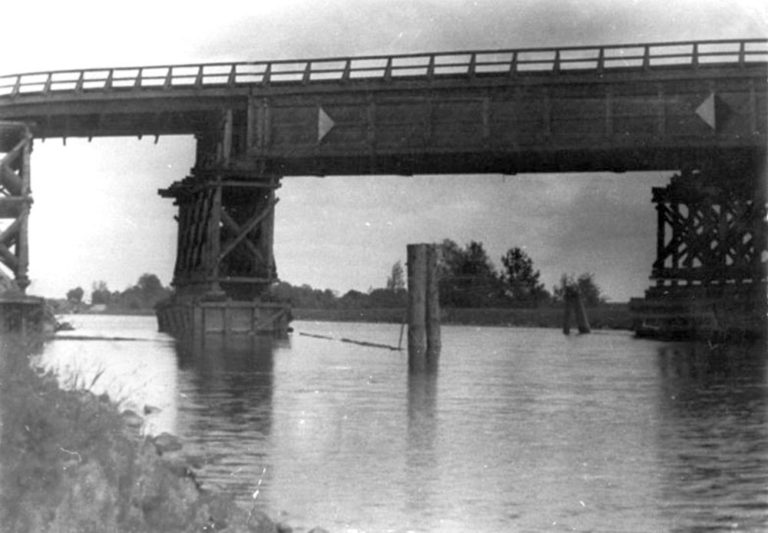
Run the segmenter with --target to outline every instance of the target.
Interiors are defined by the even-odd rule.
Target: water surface
[[[409,376],[405,353],[298,335],[302,332],[398,345],[398,325],[297,322],[292,339],[279,343],[249,341],[225,346],[210,339],[205,347],[180,346],[156,331],[152,317],[70,317],[81,335],[133,338],[125,341],[54,341],[45,348],[43,361],[85,381],[103,370],[93,389],[119,397],[125,406],[140,409],[149,404],[161,410],[147,417],[147,432],[171,431],[185,438],[185,452],[199,457],[199,479],[296,526],[320,525],[332,531],[606,531],[765,531],[768,527],[768,384],[764,345],[743,349],[663,343],[637,339],[624,332],[599,332],[584,336],[563,336],[558,330],[443,326],[443,350],[437,375]]]

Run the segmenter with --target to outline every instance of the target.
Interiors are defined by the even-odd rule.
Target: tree
[[[405,284],[404,273],[402,265],[400,261],[397,261],[392,267],[390,276],[387,280],[386,289],[390,291],[397,292],[405,290]]]
[[[146,308],[154,307],[158,302],[170,296],[170,291],[164,287],[156,275],[149,273],[145,273],[140,276],[136,286],[138,290],[142,306]]]
[[[601,303],[604,303],[606,300],[602,293],[601,289],[594,280],[594,275],[591,273],[583,273],[576,279],[577,287],[586,307],[595,307]]]
[[[503,292],[503,287],[481,242],[472,241],[462,250],[453,240],[447,239],[439,246],[438,267],[440,278],[440,300],[443,305],[455,307],[487,307],[497,305]]]
[[[341,307],[347,309],[361,309],[367,307],[368,299],[368,295],[356,290],[350,290],[342,296],[339,301]]]
[[[330,309],[338,307],[338,299],[334,293],[329,289],[324,290],[314,289],[307,284],[297,287],[285,282],[279,282],[270,289],[270,297],[275,301],[288,303],[292,306],[297,308],[318,309]]]
[[[594,307],[606,301],[601,289],[594,279],[594,274],[590,273],[584,273],[575,279],[572,275],[562,274],[559,285],[553,287],[553,296],[556,301],[564,301],[566,291],[569,287],[578,291],[585,306],[588,307]]]
[[[403,289],[395,291],[388,289],[383,289],[379,288],[371,291],[367,296],[367,302],[365,306],[371,308],[405,308],[407,305],[407,292]]]
[[[82,299],[84,295],[84,290],[79,286],[68,291],[67,290],[66,297],[67,301],[78,304],[82,302]]]
[[[108,304],[111,298],[111,294],[109,290],[105,281],[99,281],[92,284],[91,303],[92,305],[101,304]]]
[[[504,269],[501,275],[502,280],[506,285],[507,294],[517,303],[537,303],[548,298],[548,294],[544,286],[540,281],[540,272],[534,269],[532,260],[525,251],[517,247],[508,250],[501,259]]]
[[[452,276],[461,269],[461,265],[463,261],[464,254],[461,248],[457,243],[450,239],[444,239],[442,243],[438,246],[437,266],[439,275],[443,278],[447,278]]]

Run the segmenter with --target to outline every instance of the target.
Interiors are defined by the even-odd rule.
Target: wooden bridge
[[[2,162],[0,216],[13,222],[0,233],[0,260],[25,288],[27,264],[26,220],[29,212],[29,152],[33,138],[191,134],[197,139],[197,161],[189,177],[160,192],[179,204],[179,239],[174,281],[178,294],[190,302],[259,299],[277,276],[272,252],[275,191],[283,177],[300,175],[445,174],[667,170],[678,174],[671,187],[653,192],[659,215],[657,258],[651,273],[657,284],[647,295],[648,302],[732,300],[766,282],[765,168],[768,133],[768,39],[747,39],[559,48],[480,51],[299,60],[93,69],[21,74],[0,77],[0,152],[7,154]],[[247,322],[272,330],[278,313],[272,307],[262,316],[254,311]],[[233,329],[228,311],[212,319],[218,329]],[[646,315],[665,312],[645,309]]]

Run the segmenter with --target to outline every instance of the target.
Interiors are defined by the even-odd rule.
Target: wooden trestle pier
[[[0,268],[0,335],[11,333],[25,334],[34,332],[42,333],[44,324],[44,299],[24,295],[30,281],[28,275],[29,259],[28,224],[32,200],[30,182],[30,161],[33,135],[26,123],[0,121],[0,146],[8,146],[0,160],[0,264],[4,268]]]
[[[231,169],[232,158],[238,155],[237,139],[233,131],[233,113],[228,111],[223,114],[218,134],[198,137],[196,164],[191,176],[160,191],[161,196],[174,199],[179,210],[176,264],[174,270],[174,296],[157,307],[159,329],[177,336],[204,336],[210,334],[285,335],[289,328],[290,310],[287,305],[263,300],[270,286],[278,280],[273,252],[275,206],[278,201],[275,192],[279,185],[279,178],[259,175],[243,175]]]
[[[631,300],[631,308],[635,315],[634,330],[641,336],[677,339],[722,339],[765,336],[768,317],[766,274],[768,213],[766,209],[766,179],[749,168],[729,168],[727,164],[703,171],[687,169],[672,177],[669,186],[653,188],[653,199],[657,212],[657,252],[651,275],[656,284],[647,290],[645,298]]]
[[[662,171],[676,174],[669,186],[652,191],[658,214],[657,258],[652,269],[653,287],[632,303],[638,334],[664,336],[714,335],[758,332],[765,322],[768,245],[766,241],[765,191],[768,132],[768,39],[742,39],[506,50],[492,50],[294,60],[88,69],[0,76],[0,119],[18,125],[0,130],[0,153],[5,153],[2,165],[0,215],[13,221],[0,232],[0,260],[22,290],[26,287],[28,258],[26,222],[29,210],[28,161],[32,138],[192,134],[197,142],[197,159],[190,176],[160,191],[178,205],[179,231],[174,281],[176,297],[159,308],[160,328],[176,333],[207,332],[282,333],[288,328],[289,309],[268,301],[269,286],[278,279],[272,250],[276,193],[281,180],[293,176],[388,174],[467,174],[468,187],[476,173],[597,172]]]

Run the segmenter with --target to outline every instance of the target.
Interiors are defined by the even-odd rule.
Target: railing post
[[[203,76],[204,66],[199,64],[198,69],[198,70],[195,81],[195,86],[199,88],[200,87],[202,87],[203,83]]]
[[[514,77],[517,73],[518,61],[518,52],[513,50],[512,55],[510,60],[509,75]]]
[[[387,58],[387,61],[384,74],[384,80],[388,82],[389,80],[390,82],[392,78],[392,74],[393,62],[392,58],[391,56]]]
[[[173,71],[173,67],[169,66],[167,71],[166,76],[164,83],[164,88],[167,89],[171,88],[172,84]]]
[[[228,87],[232,87],[235,85],[236,81],[236,65],[234,62],[231,66],[230,71],[228,78],[228,84],[227,82]]]
[[[468,68],[468,73],[469,77],[474,78],[476,73],[476,54],[472,52],[471,56],[470,61]]]
[[[693,43],[692,61],[692,65],[696,70],[699,66],[699,43]]]
[[[561,52],[558,48],[555,52],[555,57],[553,65],[553,72],[555,73],[559,73],[560,71],[560,62]]]
[[[427,69],[427,75],[430,80],[432,80],[434,76],[435,66],[435,55],[431,54],[429,58],[429,61]]]
[[[270,85],[271,81],[271,76],[272,62],[268,63],[262,78],[262,85],[266,86]]]
[[[605,52],[604,47],[601,46],[599,50],[597,67],[598,73],[603,73],[605,68]]]
[[[745,59],[746,52],[745,45],[746,45],[745,41],[742,40],[740,43],[739,50],[739,64],[742,68],[745,64],[745,63],[746,57]]]
[[[305,67],[302,81],[304,85],[308,84],[311,80],[312,63],[311,61],[307,61]]]
[[[348,58],[346,61],[343,72],[342,77],[342,81],[345,82],[349,81],[351,73],[351,59]]]
[[[645,44],[644,48],[643,65],[643,69],[648,69],[650,65],[650,46]]]

